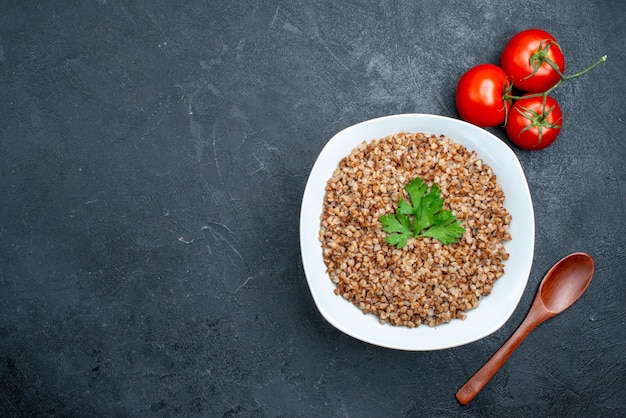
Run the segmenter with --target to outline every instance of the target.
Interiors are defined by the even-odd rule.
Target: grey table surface
[[[621,1],[312,1],[128,1],[114,0],[29,2],[2,0],[0,12],[0,416],[309,416],[313,417],[492,416],[626,416],[625,306],[626,8]],[[333,328],[319,313],[308,289],[300,256],[298,222],[304,186],[317,155],[330,137],[345,127],[375,117],[401,113],[428,113],[458,118],[454,100],[455,83],[466,69],[481,62],[497,63],[501,49],[514,33],[535,26],[553,33],[565,49],[568,73],[587,67],[605,53],[609,59],[591,73],[560,86],[553,94],[562,105],[565,123],[557,143],[542,152],[526,152],[510,144],[501,128],[488,129],[512,147],[527,175],[536,214],[535,256],[526,291],[513,315],[501,329],[482,340],[456,348],[429,352],[394,351],[358,341]],[[513,332],[527,312],[541,278],[556,260],[574,251],[586,251],[595,258],[596,272],[590,288],[576,304],[532,333],[476,399],[465,408],[456,402],[454,393]]]

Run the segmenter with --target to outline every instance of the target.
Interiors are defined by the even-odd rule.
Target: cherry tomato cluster
[[[558,135],[562,125],[562,112],[556,100],[549,94],[564,81],[577,77],[589,71],[606,59],[605,55],[592,66],[578,73],[568,76],[564,76],[565,60],[562,50],[554,37],[547,32],[537,29],[528,29],[517,34],[507,43],[502,53],[499,66],[492,64],[482,64],[472,67],[459,80],[456,92],[456,105],[462,119],[482,127],[491,127],[504,124],[507,135],[520,149],[537,150],[545,148],[552,144]],[[522,92],[520,97],[516,92]]]

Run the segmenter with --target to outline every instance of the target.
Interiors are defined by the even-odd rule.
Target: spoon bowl
[[[495,374],[529,333],[540,324],[546,320],[562,312],[578,300],[590,284],[594,271],[594,261],[588,254],[579,252],[568,255],[556,263],[547,273],[542,281],[534,301],[526,317],[515,332],[505,343],[468,381],[456,394],[457,400],[464,405],[470,402]]]
[[[594,269],[594,261],[587,253],[574,253],[562,259],[549,270],[541,284],[539,291],[540,298],[547,309],[557,314],[562,312],[570,306],[583,294],[590,284]]]

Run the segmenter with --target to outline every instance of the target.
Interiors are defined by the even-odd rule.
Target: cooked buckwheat
[[[381,322],[413,328],[423,324],[434,326],[465,316],[465,312],[477,306],[482,297],[489,294],[495,281],[504,274],[504,260],[508,259],[503,241],[511,239],[508,228],[512,218],[503,205],[504,194],[492,169],[472,151],[446,137],[422,134],[400,133],[359,145],[342,160],[327,184],[319,236],[328,273],[336,287],[335,292],[354,304],[365,313],[376,314]],[[445,202],[444,209],[451,209],[467,231],[456,244],[444,245],[432,238],[411,238],[402,250],[386,243],[379,218],[382,214],[395,212],[400,197],[409,198],[403,187],[415,177],[420,177],[429,184],[437,183]]]

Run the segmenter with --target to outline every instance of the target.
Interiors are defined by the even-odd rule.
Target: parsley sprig
[[[398,207],[395,214],[383,214],[379,219],[386,234],[385,241],[400,248],[405,246],[409,238],[430,237],[434,238],[445,244],[455,243],[463,234],[465,230],[451,210],[443,210],[444,199],[440,197],[440,188],[434,183],[430,188],[421,178],[417,177],[404,186],[410,197],[411,203],[402,198],[398,201]]]

